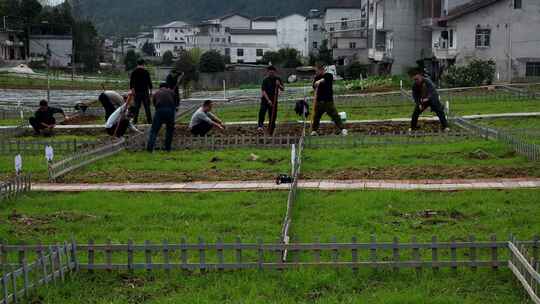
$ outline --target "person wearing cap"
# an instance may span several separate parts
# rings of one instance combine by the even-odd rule
[[[137,125],[138,117],[141,105],[143,105],[145,111],[147,123],[150,124],[152,123],[152,119],[150,105],[150,98],[152,89],[152,85],[150,73],[144,68],[145,62],[142,58],[137,61],[137,66],[135,70],[131,73],[130,80],[130,85],[131,93],[134,94],[134,104],[130,110],[133,116],[133,123]]]
[[[276,125],[278,105],[278,99],[279,91],[284,91],[284,86],[283,82],[280,77],[276,76],[278,70],[273,66],[269,66],[267,69],[267,77],[263,80],[261,88],[261,101],[258,119],[258,131],[263,133],[264,129],[264,123],[267,112],[269,117],[268,134],[273,135]]]
[[[42,134],[47,135],[52,135],[52,132],[56,125],[56,120],[53,114],[61,114],[64,116],[64,120],[68,118],[62,109],[48,106],[48,102],[45,100],[41,100],[39,104],[39,109],[35,112],[35,116],[29,118],[29,123],[33,128],[36,135]]]
[[[147,150],[150,152],[154,152],[155,143],[160,130],[163,124],[166,126],[165,143],[164,147],[166,151],[171,151],[172,147],[172,142],[175,129],[175,125],[176,101],[174,91],[168,88],[167,82],[162,82],[158,91],[153,94],[152,98],[153,104],[155,108],[155,112],[151,128],[147,146]]]
[[[316,64],[316,74],[313,83],[313,87],[315,91],[313,110],[312,130],[311,135],[314,136],[318,135],[318,131],[323,113],[329,115],[339,129],[342,135],[345,136],[348,134],[339,115],[334,103],[333,88],[333,75],[325,71],[324,65],[320,64]]]
[[[413,80],[412,95],[415,103],[415,107],[412,115],[410,132],[414,131],[418,129],[418,120],[420,115],[428,108],[437,115],[440,121],[442,130],[446,132],[449,131],[447,118],[442,104],[441,104],[438,92],[433,82],[428,78],[426,78],[421,70],[411,72],[411,76]]]

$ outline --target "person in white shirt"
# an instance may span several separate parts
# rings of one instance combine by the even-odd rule
[[[189,128],[191,132],[194,136],[199,136],[203,137],[207,135],[208,131],[209,133],[213,127],[215,127],[221,130],[224,130],[224,126],[222,121],[211,112],[213,104],[211,100],[206,100],[203,105],[193,115],[190,123]]]
[[[124,136],[128,128],[138,133],[143,133],[135,127],[130,120],[128,114],[128,108],[130,104],[132,99],[132,95],[129,95],[125,103],[115,110],[109,117],[105,125],[108,134],[119,138]]]

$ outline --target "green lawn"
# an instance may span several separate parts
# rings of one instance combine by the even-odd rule
[[[352,236],[357,236],[360,242],[369,242],[371,234],[375,234],[380,241],[392,241],[393,237],[398,237],[401,242],[410,242],[413,235],[417,236],[419,241],[431,241],[432,236],[437,236],[440,241],[466,241],[470,235],[475,235],[477,239],[487,241],[491,234],[496,234],[499,239],[506,240],[512,232],[520,239],[531,239],[540,233],[540,211],[535,200],[530,198],[540,195],[540,190],[514,190],[508,191],[496,190],[445,192],[424,192],[412,191],[408,192],[390,191],[344,191],[334,192],[312,191],[301,191],[293,213],[292,235],[305,243],[319,239],[324,242],[336,237],[338,241],[350,242]]]
[[[507,145],[498,142],[474,139],[448,143],[397,145],[371,145],[346,149],[338,148],[327,148],[321,149],[309,148],[304,151],[304,159],[302,173],[304,179],[433,179],[460,178],[533,177],[540,177],[540,166],[513,152]],[[170,153],[158,152],[151,154],[144,151],[138,152],[126,152],[104,159],[80,169],[64,177],[63,182],[114,182],[118,183],[129,182],[178,182],[240,180],[272,180],[279,174],[290,173],[290,149],[267,149],[245,148],[214,151],[182,150]],[[42,155],[23,155],[23,167],[25,171],[32,172],[34,180],[43,181],[47,180],[47,166]],[[13,173],[13,156],[0,156],[0,173],[5,177]],[[61,159],[61,155],[57,155],[57,159]]]
[[[311,270],[268,271],[261,272],[251,271],[231,272],[187,275],[176,273],[170,275],[158,274],[154,276],[142,274],[80,274],[60,287],[41,290],[32,297],[34,303],[74,304],[101,303],[119,304],[124,303],[170,304],[175,303],[325,303],[404,304],[470,304],[505,303],[526,304],[530,303],[508,269],[495,272],[480,270],[475,273],[464,271],[456,275],[445,272],[436,274],[426,271],[418,277],[411,271],[403,271],[398,274],[385,271],[372,272],[363,270],[356,275],[349,271]]]
[[[17,126],[21,125],[21,120],[19,119],[0,119],[0,126]]]
[[[69,240],[73,237],[81,243],[93,239],[98,243],[104,243],[108,238],[117,243],[126,243],[130,238],[139,243],[148,240],[158,243],[167,238],[170,242],[178,242],[183,235],[191,242],[196,242],[199,236],[214,242],[221,236],[230,241],[239,236],[246,241],[254,242],[259,237],[269,241],[276,241],[280,234],[281,221],[284,215],[287,197],[287,192],[198,193],[189,194],[175,193],[129,193],[93,192],[58,194],[37,192],[28,194],[15,201],[2,204],[0,211],[0,236],[10,243],[51,243]]]
[[[540,117],[522,117],[518,118],[501,118],[487,119],[475,120],[472,122],[482,125],[494,128],[501,129],[509,130],[514,129],[536,129],[536,130],[540,129]]]

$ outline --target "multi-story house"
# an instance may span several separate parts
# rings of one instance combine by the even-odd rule
[[[297,49],[301,56],[308,56],[308,52],[306,46],[307,36],[306,28],[307,24],[306,19],[304,16],[297,14],[294,14],[279,18],[277,21],[277,37],[278,41],[277,46],[279,49],[284,48],[290,48]]]
[[[10,29],[6,22],[4,22],[4,26],[0,27],[0,61],[16,61],[25,59],[25,47],[24,42],[19,35],[23,32],[14,29]]]
[[[311,9],[308,15],[305,19],[306,23],[306,43],[305,47],[307,55],[311,54],[318,55],[319,48],[325,38],[324,33],[324,19],[323,15],[321,11],[317,9]]]
[[[231,42],[230,28],[223,25],[216,20],[209,20],[211,21],[206,21],[198,25],[198,30],[192,35],[186,37],[187,45],[187,49],[198,48],[205,50],[217,50],[224,54],[225,52],[225,48],[229,46]]]
[[[275,16],[260,16],[252,19],[251,28],[251,29],[258,30],[276,30],[277,28],[277,17]]]
[[[165,52],[170,51],[176,53],[181,50],[186,48],[187,42],[187,36],[193,36],[199,29],[187,23],[180,21],[175,21],[164,25],[153,27],[153,36],[154,44],[157,56],[162,56]]]
[[[402,74],[406,72],[408,68],[416,65],[416,62],[425,58],[430,58],[431,33],[427,31],[421,26],[423,18],[424,9],[424,5],[423,1],[400,0],[371,0],[366,3],[368,14],[369,37],[368,44],[369,45],[368,56],[371,62],[375,64],[376,69],[379,73],[398,74]]]
[[[496,63],[496,81],[510,81],[528,77],[540,77],[540,1],[536,0],[470,0],[464,4],[452,7],[446,7],[447,2],[443,1],[441,5],[442,9],[440,16],[432,16],[433,24],[432,44],[436,67],[440,69],[451,64],[465,64],[476,58],[485,59],[493,59]]]
[[[277,51],[277,31],[274,29],[230,29],[231,39],[230,47],[226,51],[226,55],[230,56],[231,63],[255,63],[260,60],[261,60],[265,52],[270,51]]]
[[[366,14],[362,4],[366,0],[334,0],[324,3],[324,20],[326,35],[329,45],[333,52],[333,59],[340,65],[346,65],[356,61],[367,63],[368,54]]]

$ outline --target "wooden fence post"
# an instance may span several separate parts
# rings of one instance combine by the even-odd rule
[[[492,268],[494,271],[498,270],[499,264],[498,257],[498,253],[497,238],[495,234],[491,236],[492,247],[491,250]]]
[[[477,269],[477,261],[476,263],[477,255],[476,242],[475,237],[471,235],[469,238],[470,246],[470,255],[471,265],[471,269],[474,273]]]
[[[133,264],[133,240],[131,239],[128,240],[127,249],[127,260],[128,266],[127,264],[128,271],[129,273],[133,273],[134,269]]]
[[[24,260],[23,263],[22,267],[23,273],[23,278],[24,292],[24,296],[27,300],[29,296],[29,288],[30,284],[29,279],[29,274],[28,265],[26,260]]]
[[[219,271],[223,271],[224,269],[223,265],[224,265],[223,246],[223,240],[220,236],[217,241],[216,247],[217,251],[218,263],[218,269]]]
[[[400,254],[399,244],[399,240],[398,237],[394,237],[393,240],[393,257],[394,265],[393,269],[395,273],[399,272]]]
[[[94,246],[94,240],[92,239],[90,239],[88,243],[88,270],[91,274],[92,273],[94,269],[94,265],[95,261],[94,262],[95,257]]]
[[[149,247],[151,244],[149,240],[147,240],[144,242],[145,252],[145,270],[146,268],[147,272],[151,272],[152,270],[152,251]]]
[[[200,263],[199,270],[204,273],[207,269],[206,264],[206,252],[204,239],[201,237],[198,238],[199,242],[199,261]]]
[[[370,237],[370,260],[373,264],[372,265],[373,270],[378,268],[376,263],[377,263],[378,258],[377,255],[377,244],[376,237],[373,233]]]
[[[4,272],[2,276],[2,281],[3,299],[3,304],[8,304],[9,302],[9,296],[8,279],[7,274]]]
[[[353,271],[355,274],[358,273],[358,250],[356,246],[357,246],[357,237],[355,236],[353,236],[351,241],[353,245],[352,252]]]
[[[438,237],[434,236],[432,238],[432,268],[434,273],[436,273],[439,271],[438,258],[438,245],[437,238]]]
[[[450,247],[451,255],[451,267],[453,272],[456,273],[457,271],[457,252],[455,239],[452,239],[451,244],[451,249]]]
[[[415,269],[418,276],[420,275],[422,271],[421,258],[420,250],[418,246],[417,238],[418,237],[414,236],[412,238],[412,257],[415,265]]]
[[[188,267],[188,252],[186,246],[186,239],[187,238],[183,237],[181,239],[181,257],[182,269],[186,270],[190,269]]]
[[[107,242],[105,252],[106,270],[109,272],[113,271],[112,270],[112,248],[111,250],[112,244],[111,239],[108,239]]]
[[[163,240],[163,261],[165,266],[164,267],[167,274],[170,274],[171,267],[170,262],[170,258],[169,245],[167,240]]]

